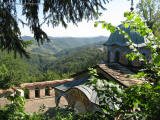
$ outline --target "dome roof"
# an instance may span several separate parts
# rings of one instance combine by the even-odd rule
[[[128,46],[129,44],[128,45],[128,41],[125,37],[124,39],[124,35],[118,33],[120,32],[116,31],[115,33],[112,33],[108,39],[108,40],[103,44],[108,46],[111,45],[115,45],[124,46]],[[137,33],[133,31],[130,31],[130,28],[125,28],[124,25],[119,25],[119,27],[125,31],[127,33],[128,33],[131,38],[132,42],[138,46],[136,47],[142,47],[146,46],[146,43],[148,43],[148,40],[142,37]]]
[[[83,92],[92,103],[99,105],[99,99],[97,93],[92,86],[88,87],[90,86],[83,85],[80,85],[73,87],[76,88]]]
[[[65,93],[65,92],[69,91],[74,88],[78,89],[84,93],[89,100],[93,103],[98,105],[99,104],[99,100],[97,94],[97,93],[93,88],[92,86],[88,86],[84,84],[87,82],[88,82],[89,77],[84,77],[86,78],[82,78],[75,80],[74,80],[70,82],[62,83],[63,84],[54,85],[53,88],[55,88]]]

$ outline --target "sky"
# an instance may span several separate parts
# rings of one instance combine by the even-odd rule
[[[123,15],[125,11],[130,11],[131,3],[131,1],[129,0],[113,0],[111,1],[105,5],[107,9],[106,11],[102,11],[102,16],[97,20],[89,21],[83,20],[82,22],[78,23],[78,26],[76,26],[71,23],[69,23],[67,28],[65,28],[60,25],[56,27],[53,28],[52,26],[44,25],[43,24],[42,29],[46,32],[48,36],[61,37],[71,37],[69,36],[76,37],[87,37],[104,36],[109,36],[110,34],[110,32],[105,29],[102,29],[100,25],[96,28],[94,27],[94,23],[95,21],[104,20],[107,22],[111,23],[114,25],[119,25],[124,18]],[[18,25],[20,26],[22,36],[26,35],[29,36],[33,36],[33,35],[27,27],[22,27],[22,25]],[[137,4],[139,0],[134,0],[134,9],[136,8],[136,4]]]

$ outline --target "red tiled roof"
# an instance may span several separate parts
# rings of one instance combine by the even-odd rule
[[[21,88],[26,88],[35,87],[40,86],[38,87],[45,86],[49,86],[63,83],[73,81],[74,79],[73,78],[71,79],[58,80],[50,81],[41,82],[27,83],[21,84]]]
[[[117,63],[110,63],[106,64],[98,64],[97,67],[99,68],[104,72],[114,79],[116,81],[127,87],[131,86],[132,85],[141,84],[145,82],[143,78],[138,79],[134,78],[128,78],[125,76],[129,75],[133,75],[137,74],[133,72],[126,67],[123,66]]]
[[[73,78],[71,79],[57,80],[51,81],[39,82],[29,83],[25,83],[20,85],[21,88],[29,88],[27,89],[31,88],[38,87],[46,86],[50,86],[63,83],[73,81],[74,79]],[[12,93],[15,91],[12,89],[8,89],[6,90],[0,90],[0,95],[8,93]],[[19,87],[14,87],[17,88]]]
[[[5,90],[0,90],[0,95],[8,93],[13,93],[15,91],[12,89],[7,89]]]

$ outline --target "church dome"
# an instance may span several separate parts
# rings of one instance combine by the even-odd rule
[[[115,33],[112,33],[108,39],[108,40],[103,44],[108,46],[113,45],[114,45],[123,46],[121,47],[125,46],[129,46],[128,41],[125,37],[124,39],[124,35],[118,33],[120,32],[116,31]],[[133,31],[130,31],[130,28],[125,28],[124,25],[119,25],[119,27],[125,31],[127,33],[128,33],[131,38],[131,40],[135,45],[136,43],[137,47],[142,47],[146,46],[146,44],[148,40],[143,37],[142,37],[137,33]]]

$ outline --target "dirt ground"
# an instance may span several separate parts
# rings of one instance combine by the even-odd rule
[[[45,107],[44,111],[45,110],[46,111],[51,108],[56,107],[56,106],[55,102],[54,97],[43,97],[45,98],[40,98],[30,99],[26,100],[25,109],[26,112],[35,112],[39,111],[40,107],[44,105]],[[65,98],[63,97],[61,97],[60,101],[59,106],[63,106],[68,104]]]

